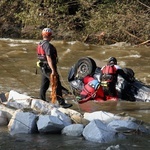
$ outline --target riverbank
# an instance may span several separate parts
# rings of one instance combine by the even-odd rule
[[[52,2],[42,1],[43,0],[37,2],[25,0],[17,0],[15,1],[11,0],[7,2],[3,0],[0,3],[0,31],[0,37],[5,38],[13,38],[36,39],[41,39],[41,30],[45,27],[49,27],[53,29],[54,33],[54,40],[63,40],[70,41],[75,40],[87,43],[97,44],[102,45],[109,44],[113,44],[117,42],[125,42],[130,43],[134,45],[149,45],[150,41],[150,35],[149,30],[150,26],[149,22],[150,18],[148,13],[150,4],[149,0],[134,1],[130,1],[126,0],[122,2],[123,1],[113,1],[115,2],[105,0],[101,1],[95,0],[91,2],[84,0],[72,0],[68,2],[64,1],[50,1]]]

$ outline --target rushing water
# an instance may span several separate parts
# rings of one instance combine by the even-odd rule
[[[150,48],[145,46],[140,47],[132,46],[123,43],[119,43],[115,45],[107,46],[90,45],[77,42],[51,41],[58,49],[59,61],[58,68],[62,83],[65,87],[69,89],[69,86],[67,80],[68,72],[71,66],[75,63],[82,57],[89,56],[93,58],[96,62],[98,66],[104,65],[109,57],[112,56],[116,57],[118,60],[118,64],[122,67],[126,67],[131,68],[134,70],[136,78],[141,81],[150,86]],[[31,40],[0,39],[0,53],[1,51],[0,60],[0,91],[5,93],[11,91],[9,90],[14,90],[18,92],[27,94],[31,96],[38,97],[39,92],[40,80],[40,72],[38,69],[36,75],[36,64],[37,60],[36,55],[36,46],[39,41]],[[139,136],[129,136],[128,139],[121,141],[117,141],[114,143],[104,144],[100,144],[86,141],[80,137],[70,137],[59,135],[48,135],[50,134],[42,135],[38,134],[32,135],[22,135],[10,136],[7,131],[7,127],[0,127],[0,150],[4,149],[13,150],[27,149],[38,150],[64,149],[81,150],[90,150],[105,149],[112,145],[119,145],[120,149],[131,150],[137,149],[146,150],[150,149],[150,136],[141,135]],[[88,102],[83,105],[78,105],[77,103],[70,101],[74,104],[73,109],[76,109],[78,111],[88,111],[90,112],[98,110],[102,110],[110,112],[115,113],[115,114],[124,112],[145,122],[150,124],[150,103],[125,102],[121,102],[115,103],[109,102],[101,104],[95,104]],[[94,105],[92,111],[90,108],[91,105]]]

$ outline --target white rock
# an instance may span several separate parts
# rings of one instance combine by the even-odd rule
[[[113,142],[111,141],[115,140],[116,137],[115,137],[116,132],[112,131],[112,129],[108,127],[106,127],[108,126],[101,121],[99,120],[94,120],[92,121],[85,127],[83,131],[83,135],[86,140],[94,142],[102,143]]]
[[[31,107],[33,110],[39,112],[37,113],[47,114],[51,114],[51,111],[55,106],[50,103],[44,101],[40,99],[32,99],[31,106]]]
[[[120,146],[118,145],[114,146],[111,146],[106,149],[107,150],[121,150]]]
[[[51,115],[57,117],[58,118],[63,122],[64,126],[68,126],[68,125],[72,124],[70,117],[69,117],[65,114],[60,111],[56,108],[53,108],[51,111]]]
[[[64,127],[64,125],[62,121],[56,117],[55,116],[45,115],[40,115],[38,120],[37,123],[38,131],[41,133],[56,133],[61,131]]]
[[[75,110],[71,109],[67,108],[69,109],[61,108],[62,107],[58,108],[58,110],[67,115],[70,117],[74,115],[81,117],[83,117],[82,114]]]
[[[37,116],[35,114],[28,112],[24,112],[20,110],[17,110],[14,114],[10,121],[8,125],[8,128],[10,132],[10,134],[15,135],[13,134],[24,133],[33,133],[37,131],[36,120]]]
[[[62,130],[62,134],[64,134],[68,136],[82,136],[82,134],[84,127],[82,124],[74,124],[67,126]]]
[[[8,101],[13,100],[24,100],[32,98],[31,97],[24,94],[21,94],[13,90],[12,90],[9,92]]]
[[[97,119],[101,120],[103,122],[108,123],[115,119],[121,119],[121,117],[119,116],[117,116],[111,113],[103,111],[95,111],[97,112],[89,113],[84,113],[84,119],[86,119],[90,121]]]

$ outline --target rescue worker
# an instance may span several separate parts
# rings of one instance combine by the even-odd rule
[[[117,65],[117,59],[114,57],[110,57],[108,60],[108,61],[107,65],[102,67],[101,70],[102,71],[101,76],[101,84],[103,88],[105,97],[105,100],[108,100],[113,98],[115,101],[118,97],[117,92],[116,90],[116,86],[117,80],[118,75],[120,75],[126,80],[130,82],[130,80],[129,79],[120,66]]]
[[[57,100],[60,105],[64,108],[68,108],[72,106],[72,104],[67,104],[62,96],[62,86],[61,84],[59,75],[57,71],[57,66],[58,60],[57,55],[57,51],[56,49],[50,42],[52,38],[52,30],[49,28],[45,28],[42,30],[42,34],[43,40],[41,41],[40,42],[37,47],[37,56],[39,60],[38,65],[40,66],[41,70],[41,80],[40,95],[40,99],[46,101],[46,91],[48,90],[49,86],[51,83],[50,79],[50,75],[53,75],[57,77],[57,86],[56,90]]]

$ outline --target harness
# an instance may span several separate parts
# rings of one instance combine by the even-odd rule
[[[37,62],[37,66],[40,67],[44,67],[46,69],[50,69],[50,68],[47,61],[46,54],[46,53],[43,47],[45,47],[43,45],[48,41],[43,41],[39,43],[37,47],[37,58],[40,60]],[[57,52],[55,48],[52,44],[49,43],[50,48],[50,52],[51,58],[55,66],[56,63],[57,65],[58,60],[57,56]]]

